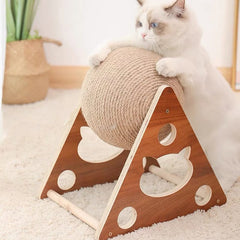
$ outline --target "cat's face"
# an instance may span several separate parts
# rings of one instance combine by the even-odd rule
[[[170,1],[172,0],[138,0],[141,5],[139,13],[136,20],[136,28],[137,38],[141,41],[146,43],[150,45],[162,44],[166,44],[170,42],[179,40],[186,33],[189,26],[189,17],[186,11],[185,6],[185,0]]]
[[[167,20],[162,11],[162,9],[152,9],[154,8],[143,6],[145,7],[142,7],[136,20],[136,30],[137,36],[140,41],[145,41],[150,43],[164,36],[165,35],[167,30],[168,24]]]

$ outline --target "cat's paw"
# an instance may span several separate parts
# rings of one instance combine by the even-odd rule
[[[106,47],[104,48],[103,48],[99,51],[97,53],[93,54],[89,57],[89,64],[91,67],[95,67],[100,65],[107,57],[110,54],[111,50],[110,48]]]
[[[156,69],[159,75],[161,75],[165,77],[175,77],[179,75],[178,68],[178,66],[176,62],[171,58],[163,58],[158,61],[156,65]]]

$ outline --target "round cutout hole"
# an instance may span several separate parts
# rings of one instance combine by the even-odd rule
[[[165,124],[160,130],[158,135],[158,139],[161,145],[166,146],[168,146],[173,143],[176,137],[177,133],[176,127],[172,124]]]
[[[66,170],[64,171],[59,175],[57,183],[60,189],[64,190],[68,190],[72,188],[74,185],[76,180],[76,176],[74,172],[70,170]]]
[[[197,191],[195,195],[195,201],[197,205],[202,206],[206,205],[210,200],[212,196],[212,191],[211,187],[207,185],[204,185],[200,187]]]
[[[124,229],[128,229],[133,226],[137,218],[137,214],[136,210],[132,207],[127,207],[123,209],[120,213],[118,217],[118,224],[120,228]]]

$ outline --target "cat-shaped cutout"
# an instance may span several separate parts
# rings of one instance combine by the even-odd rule
[[[81,158],[86,161],[92,163],[98,163],[110,161],[116,157],[124,151],[125,150],[111,145],[105,142],[98,137],[93,131],[90,127],[85,126],[80,128],[80,133],[82,137],[82,139],[79,144],[78,149],[78,153]]]

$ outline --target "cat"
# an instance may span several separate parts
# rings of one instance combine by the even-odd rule
[[[227,82],[211,63],[209,59],[208,55],[201,45],[201,40],[202,32],[193,13],[186,5],[185,0],[176,0],[172,1],[160,0],[137,0],[139,4],[139,12],[136,21],[136,30],[133,35],[122,40],[108,42],[98,49],[94,54],[89,57],[90,65],[94,67],[100,65],[112,50],[120,47],[133,46],[150,50],[160,54],[163,58],[156,63],[156,69],[159,74],[168,77],[178,77],[179,81],[182,86],[184,93],[184,99],[183,108],[199,140],[224,191],[228,191],[240,175],[240,131],[236,128],[240,123],[240,103],[237,104],[236,98],[234,93]]]

